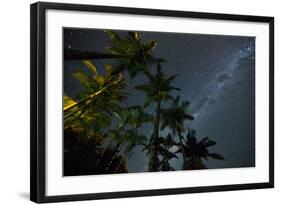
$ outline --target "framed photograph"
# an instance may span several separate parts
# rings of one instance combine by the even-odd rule
[[[176,194],[266,188],[274,188],[274,17],[269,17],[163,10],[39,2],[31,5],[31,193],[31,200],[37,203]]]

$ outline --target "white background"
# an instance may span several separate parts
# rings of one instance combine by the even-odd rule
[[[0,31],[0,54],[1,58],[0,71],[0,91],[1,95],[0,106],[1,121],[0,126],[0,135],[1,139],[0,148],[0,204],[32,204],[28,201],[29,185],[29,4],[34,1],[11,0],[1,2],[0,15],[1,30]],[[281,19],[280,6],[278,0],[274,1],[242,0],[229,1],[221,0],[208,0],[204,1],[200,0],[192,1],[185,0],[181,1],[137,0],[132,1],[118,0],[97,0],[93,1],[85,0],[82,3],[123,6],[155,8],[181,10],[227,13],[247,14],[258,15],[268,15],[276,17],[275,47],[276,51],[275,75],[275,79],[280,79],[281,73],[278,69],[281,60],[277,58],[281,48],[280,43]],[[105,200],[93,202],[73,202],[68,204],[146,204],[158,203],[165,204],[217,204],[244,204],[248,203],[253,204],[279,204],[281,191],[281,178],[279,177],[281,172],[280,156],[281,152],[278,148],[281,144],[279,137],[281,130],[279,125],[281,114],[280,106],[276,106],[275,153],[276,158],[275,162],[276,166],[276,188],[274,189],[211,193],[171,196],[151,197],[124,199]],[[281,104],[281,93],[275,92],[276,99],[275,104]],[[281,85],[281,81],[276,80],[275,89],[278,91]],[[80,2],[67,0],[62,2]]]

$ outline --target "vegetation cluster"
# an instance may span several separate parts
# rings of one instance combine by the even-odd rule
[[[75,99],[64,93],[64,176],[74,175],[107,174],[129,172],[127,162],[136,147],[140,147],[147,157],[147,171],[171,171],[176,169],[172,166],[172,160],[180,160],[182,164],[182,170],[205,169],[204,159],[212,158],[220,160],[225,159],[219,154],[211,152],[207,149],[217,143],[207,137],[198,140],[195,130],[189,128],[190,122],[196,119],[187,111],[191,103],[180,98],[180,89],[173,85],[177,78],[177,74],[168,76],[162,68],[165,63],[164,59],[156,57],[154,52],[157,46],[157,41],[153,40],[146,42],[142,41],[140,32],[130,32],[123,37],[112,31],[105,31],[110,41],[105,53],[80,51],[68,49],[64,49],[64,60],[81,60],[88,71],[78,70],[72,73],[84,89]],[[143,75],[147,79],[146,83],[140,84],[133,88],[144,93],[145,99],[141,105],[129,105],[125,103],[133,93],[128,93],[126,89],[138,75]],[[103,68],[98,69],[93,62],[100,59],[108,59],[109,63]],[[149,135],[141,132],[143,126],[150,126],[152,129]],[[154,109],[154,113],[148,112],[148,109]],[[126,79],[125,71],[130,75]],[[115,63],[111,63],[110,59],[114,59]],[[104,68],[104,72],[97,71]]]

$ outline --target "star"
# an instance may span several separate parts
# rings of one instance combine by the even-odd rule
[[[68,45],[69,50],[71,47],[71,45]]]

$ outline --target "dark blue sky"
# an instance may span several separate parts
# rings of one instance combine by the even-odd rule
[[[158,42],[155,52],[155,56],[167,59],[163,65],[163,69],[168,75],[179,74],[177,78],[174,82],[175,86],[180,88],[181,92],[174,92],[173,95],[180,95],[183,101],[187,100],[191,102],[190,111],[196,119],[186,126],[196,129],[198,139],[208,136],[218,143],[210,150],[221,154],[225,157],[224,161],[211,159],[205,163],[210,168],[250,167],[255,165],[255,38],[251,37],[195,34],[189,34],[154,32],[141,32],[143,41],[154,40]],[[64,48],[68,48],[86,51],[95,51],[106,52],[105,47],[109,42],[107,36],[102,30],[64,28]],[[72,75],[72,72],[84,66],[78,61],[65,61],[64,68],[64,92],[70,96],[74,97],[80,89],[79,85]],[[129,159],[128,167],[130,171],[134,172],[146,170],[147,163],[145,153],[141,153],[140,149],[136,149]],[[130,96],[128,102],[131,105],[142,104],[144,97],[143,93],[134,90],[134,95]],[[140,75],[134,79],[128,91],[133,91],[133,87],[147,80],[144,76]],[[101,71],[107,60],[95,60],[95,64]],[[175,168],[181,168],[181,160],[172,162]],[[151,127],[145,127],[142,131],[148,135],[151,131]],[[120,36],[127,34],[125,32],[119,31]],[[153,107],[147,111],[153,113]]]

